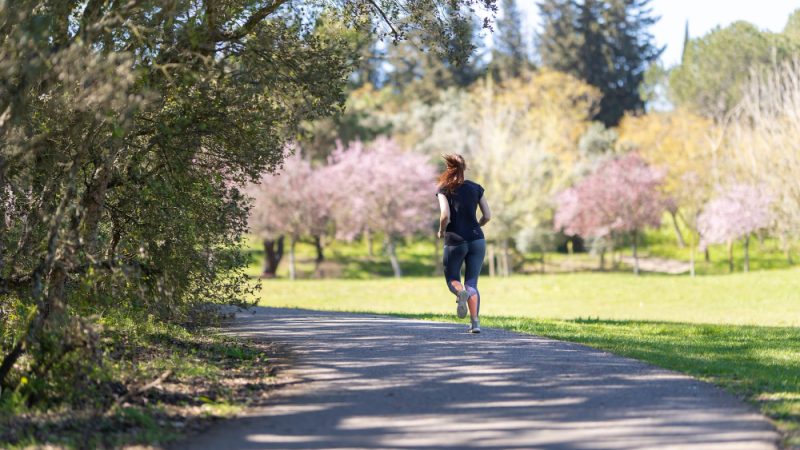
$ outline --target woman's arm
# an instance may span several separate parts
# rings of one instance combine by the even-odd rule
[[[481,220],[480,218],[479,223],[482,227],[491,220],[491,211],[485,196],[482,196],[479,202],[479,207],[481,211],[482,215]]]
[[[439,202],[440,212],[440,216],[439,229],[437,234],[438,238],[443,238],[445,233],[446,228],[450,220],[450,211],[449,204],[445,195],[443,194],[439,194],[437,195]]]

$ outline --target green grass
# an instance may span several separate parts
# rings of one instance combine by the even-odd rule
[[[645,275],[638,277],[625,273],[587,273],[522,276],[503,278],[482,277],[479,285],[482,295],[482,311],[484,315],[546,318],[555,319],[599,318],[605,320],[645,320],[679,322],[782,326],[800,326],[800,268],[755,273],[698,277]],[[360,280],[266,280],[260,295],[262,305],[348,311],[360,310],[422,314],[451,313],[452,305],[443,278],[417,278]]]
[[[589,273],[481,279],[482,307],[482,325],[541,335],[581,343],[685,373],[716,384],[758,406],[784,434],[786,446],[800,446],[800,288],[800,269],[786,269],[745,274],[711,275],[694,278],[683,276],[635,276],[623,273]],[[453,304],[442,278],[407,278],[367,280],[268,280],[260,295],[260,305],[326,310],[382,313],[442,321],[454,321]]]

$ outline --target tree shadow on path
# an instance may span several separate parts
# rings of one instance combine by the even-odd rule
[[[779,436],[765,419],[723,391],[687,377],[576,344],[488,329],[482,335],[466,335],[464,326],[378,316],[282,309],[255,308],[255,313],[242,313],[230,332],[243,336],[268,339],[293,346],[298,359],[293,372],[300,382],[286,388],[275,397],[273,405],[229,421],[173,448],[214,449],[472,448],[627,449],[658,448],[747,449],[774,448]]]

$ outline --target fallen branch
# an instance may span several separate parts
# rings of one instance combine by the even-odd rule
[[[150,389],[157,386],[167,379],[172,373],[171,369],[164,371],[158,378],[138,389],[134,389],[125,394],[117,399],[114,406],[118,406],[131,397],[137,395]]]

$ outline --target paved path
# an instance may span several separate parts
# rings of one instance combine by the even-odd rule
[[[419,448],[574,449],[774,449],[778,436],[766,420],[721,390],[687,377],[579,345],[497,330],[486,330],[480,335],[466,335],[465,326],[408,320],[379,316],[258,308],[252,313],[239,314],[233,331],[244,336],[262,337],[293,346],[297,359],[293,372],[300,382],[277,391],[272,405],[245,417],[224,422],[176,448],[199,449],[415,449]]]

